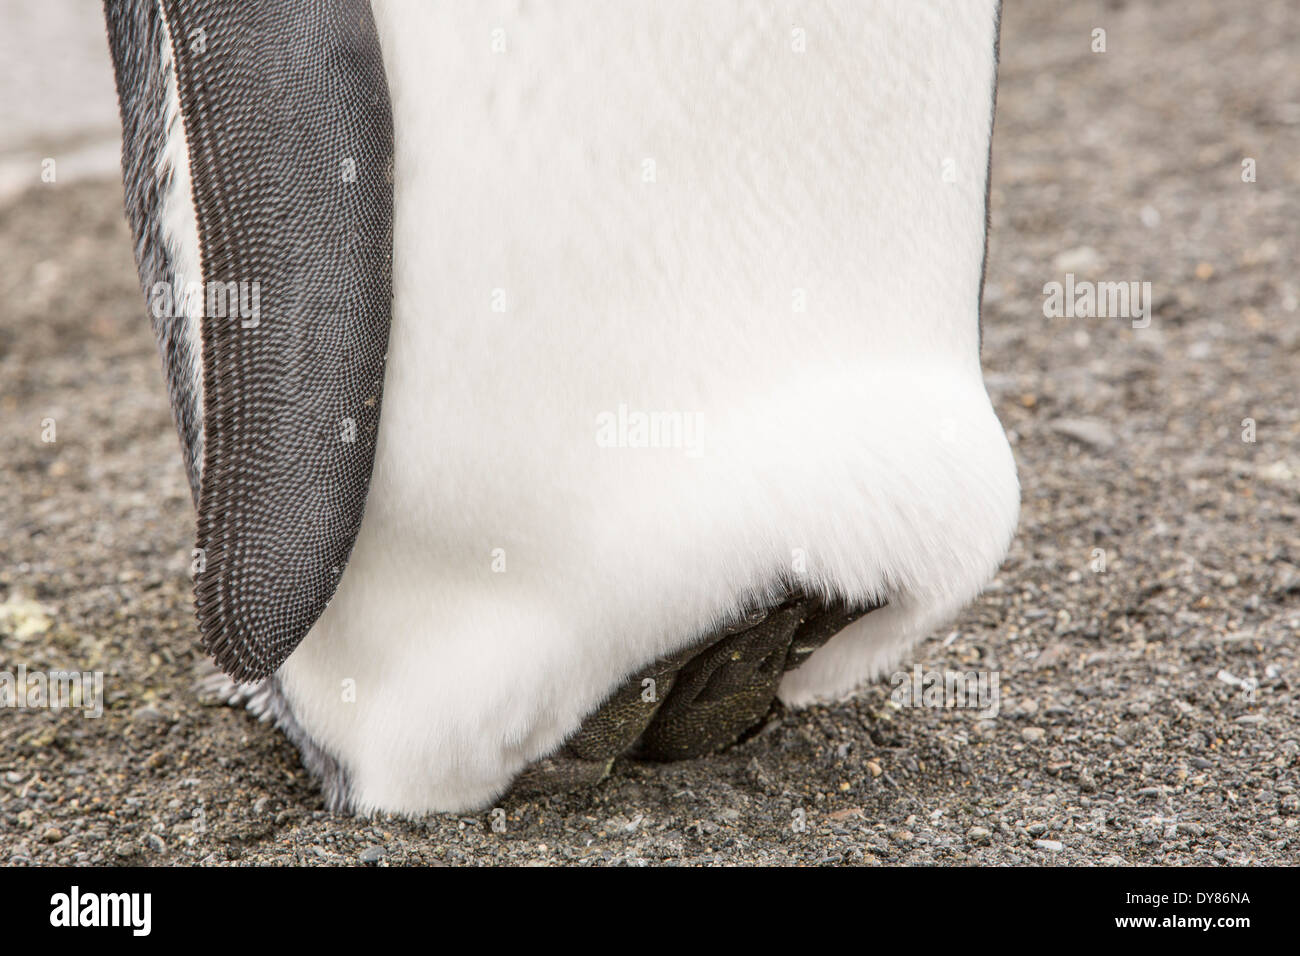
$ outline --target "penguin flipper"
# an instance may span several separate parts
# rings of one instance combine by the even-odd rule
[[[374,460],[391,311],[393,123],[384,66],[369,0],[300,4],[253,0],[107,0],[105,7],[125,126],[124,169],[142,282],[177,277],[176,267],[161,268],[141,224],[151,213],[133,207],[133,199],[170,188],[171,171],[138,157],[151,146],[131,141],[149,113],[167,109],[158,78],[170,64],[181,119],[202,268],[201,377],[178,385],[178,371],[168,368],[177,420],[198,419],[197,435],[181,430],[192,456],[198,515],[195,597],[203,643],[218,665],[235,680],[248,683],[271,675],[306,635],[334,594],[359,529]],[[171,344],[154,321],[166,358]]]

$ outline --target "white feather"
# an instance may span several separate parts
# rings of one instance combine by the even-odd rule
[[[881,672],[974,596],[997,570],[1017,522],[1018,488],[1012,455],[981,382],[977,320],[993,73],[995,0],[770,2],[744,0],[550,3],[377,0],[375,6],[393,98],[397,143],[395,305],[377,460],[364,524],[335,600],[279,674],[298,722],[349,771],[359,811],[465,810],[493,800],[528,762],[554,750],[625,676],[657,655],[683,646],[787,580],[856,600],[889,601],[785,679],[781,694],[794,704],[847,691]],[[698,449],[601,447],[597,429],[623,406],[630,412],[675,412],[700,425]]]
[[[204,391],[202,368],[201,320],[204,307],[202,256],[197,217],[193,201],[191,170],[170,31],[164,5],[160,0],[159,6],[162,35],[161,67],[165,77],[166,93],[163,121],[165,132],[164,147],[158,158],[160,177],[170,174],[160,213],[160,232],[172,270],[172,283],[180,295],[166,321],[184,321],[187,347],[183,359],[196,409],[202,412]],[[195,474],[202,473],[204,437],[200,427],[191,454],[191,465]]]

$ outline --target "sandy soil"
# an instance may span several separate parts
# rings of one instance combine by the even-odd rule
[[[840,705],[786,715],[728,754],[675,765],[624,764],[598,789],[566,797],[503,803],[503,833],[489,814],[410,821],[329,816],[290,744],[243,712],[203,702],[192,685],[200,662],[187,589],[192,516],[159,366],[139,295],[117,183],[92,180],[32,188],[0,208],[0,666],[105,671],[106,710],[101,720],[41,710],[0,710],[0,863],[510,863],[1225,864],[1293,862],[1300,847],[1300,669],[1300,278],[1300,19],[1289,0],[1013,3],[1005,8],[984,348],[989,387],[1016,449],[1025,496],[1020,534],[995,585],[949,629],[921,647],[915,661],[928,670],[998,670],[1003,709],[993,721],[963,711],[896,708],[881,684]],[[1150,281],[1156,303],[1151,327],[1136,330],[1124,319],[1044,319],[1042,286],[1071,272],[1089,279]],[[1092,28],[1107,29],[1107,53],[1089,51]],[[1257,182],[1241,181],[1245,157],[1256,159]],[[43,420],[54,419],[57,441],[42,442]],[[1255,442],[1243,441],[1243,419],[1255,421]]]

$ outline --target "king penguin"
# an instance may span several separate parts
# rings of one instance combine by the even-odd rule
[[[761,723],[773,707],[840,698],[889,670],[992,580],[1018,523],[1019,488],[1012,454],[982,381],[979,337],[999,14],[998,0],[478,0],[104,0],[121,109],[126,210],[197,512],[194,591],[199,634],[231,697],[284,728],[337,811],[408,814],[478,809],[508,792],[552,791],[597,783],[620,756],[658,760],[707,757]]]

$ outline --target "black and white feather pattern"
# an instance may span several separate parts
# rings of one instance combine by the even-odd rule
[[[165,234],[165,207],[175,188],[178,172],[167,152],[171,138],[184,135],[179,114],[171,102],[175,80],[170,41],[157,0],[104,0],[111,52],[117,78],[123,136],[122,158],[126,214],[133,234],[135,254],[145,300],[153,300],[155,289],[201,280],[201,275],[178,276],[176,264],[180,252]],[[187,316],[150,308],[152,327],[161,352],[176,425],[180,436],[193,500],[198,504],[202,464],[202,390],[201,357],[194,346],[198,339]]]
[[[192,181],[192,207],[205,296],[199,337],[189,311],[154,318],[198,510],[196,602],[203,642],[219,666],[239,682],[270,676],[304,637],[335,592],[360,526],[374,460],[391,310],[393,132],[386,76],[368,0],[305,5],[267,0],[106,0],[105,6],[122,107],[127,208],[146,296],[160,284],[201,278],[180,275],[176,245],[165,234],[181,171]],[[256,303],[256,315],[213,310],[213,291]],[[172,161],[180,143],[184,164]]]

